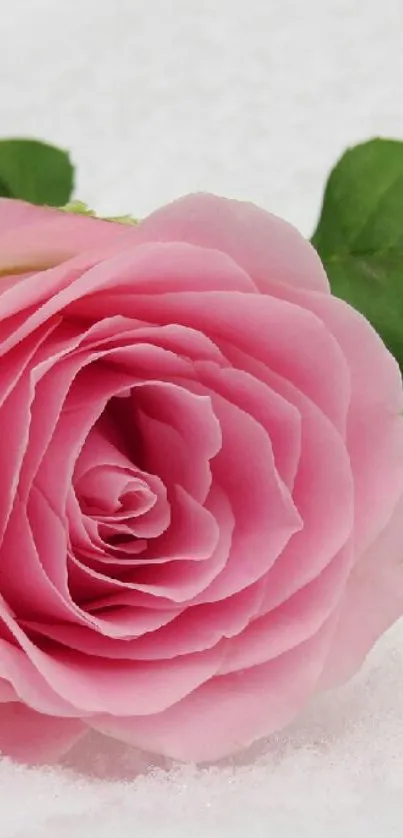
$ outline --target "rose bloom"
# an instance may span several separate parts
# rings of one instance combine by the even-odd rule
[[[56,759],[90,728],[146,750],[182,760],[209,761],[223,757],[289,723],[315,691],[343,681],[355,671],[379,635],[403,613],[403,391],[398,366],[368,322],[347,304],[333,297],[318,255],[292,226],[254,206],[203,194],[180,199],[132,227],[9,200],[0,201],[0,750],[24,761]]]

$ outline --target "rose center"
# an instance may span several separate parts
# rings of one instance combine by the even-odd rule
[[[124,399],[117,399],[120,410],[118,416],[112,415],[110,410],[105,411],[89,433],[76,463],[73,484],[88,539],[84,554],[102,553],[111,558],[127,558],[129,554],[144,553],[149,539],[160,535],[169,524],[169,507],[164,486],[159,478],[138,468],[129,455],[122,431],[125,416]],[[82,543],[79,552],[84,552]]]

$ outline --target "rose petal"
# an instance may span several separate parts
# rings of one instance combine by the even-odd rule
[[[64,719],[41,714],[20,703],[15,702],[0,705],[0,751],[2,755],[30,765],[53,763],[69,750],[84,734],[88,728],[78,719]]]
[[[282,396],[259,379],[242,369],[227,368],[223,369],[212,363],[196,362],[196,371],[207,391],[212,389],[253,417],[267,431],[272,447],[276,470],[286,486],[292,491],[299,462],[301,443],[301,419],[298,409]]]
[[[7,444],[2,444],[0,450],[0,468],[2,476],[0,487],[0,539],[3,535],[10,516],[18,485],[21,466],[29,438],[30,410],[33,399],[33,389],[27,377],[23,377],[17,384],[0,409],[0,420],[3,427],[9,429]]]
[[[339,619],[326,664],[320,683],[321,688],[327,688],[343,682],[352,676],[359,668],[368,652],[381,635],[398,619],[403,616],[403,496],[401,496],[388,522],[378,537],[359,560],[349,578],[341,604]]]
[[[39,519],[37,533],[39,546],[34,541],[25,506],[21,501],[16,500],[8,524],[1,548],[0,577],[2,595],[20,618],[40,619],[41,617],[65,620],[71,619],[74,614],[74,607],[69,599],[66,575],[66,532],[62,522],[58,522],[57,518],[41,495],[32,492],[31,503],[37,511]],[[54,571],[52,579],[47,572],[46,563]],[[40,557],[38,546],[46,548]],[[55,549],[58,557],[58,561],[54,562]]]
[[[116,256],[112,245],[104,251],[97,247],[95,254],[87,253],[43,273],[40,282],[30,275],[24,280],[17,276],[15,284],[0,289],[2,317],[9,319],[10,327],[5,333],[0,346],[0,357],[37,328],[67,307],[77,315],[84,303],[84,317],[88,321],[88,294],[94,294],[91,301],[91,315],[93,320],[114,316],[114,311],[105,298],[93,293],[105,289],[116,289],[116,275],[135,293],[139,292],[137,286],[157,291],[159,282],[163,288],[180,289],[230,289],[254,292],[254,286],[250,279],[229,257],[214,250],[210,251],[181,243],[136,245],[132,235],[122,232],[122,241],[115,246]],[[116,312],[125,316],[125,312],[120,310]]]
[[[260,582],[222,602],[189,607],[180,612],[153,612],[149,609],[138,609],[149,615],[150,626],[139,637],[122,641],[109,638],[82,626],[51,625],[29,624],[44,634],[71,648],[93,655],[115,659],[138,660],[154,660],[171,659],[179,655],[202,651],[213,647],[223,638],[239,634],[259,610],[261,603],[264,583]],[[160,625],[151,623],[153,615],[160,618]]]
[[[0,678],[0,703],[6,703],[14,701],[18,701],[18,697],[12,684],[6,679]]]
[[[234,674],[212,678],[179,702],[157,715],[118,718],[111,715],[92,716],[88,721],[90,727],[141,748],[186,761],[214,761],[246,747],[256,740],[286,725],[301,709],[311,693],[320,674],[334,629],[334,619],[330,618],[313,637],[292,650],[265,664]]]
[[[212,462],[213,483],[221,486],[229,498],[235,520],[235,527],[229,559],[224,569],[197,598],[197,602],[212,602],[237,592],[263,577],[282,552],[290,539],[302,526],[302,520],[287,490],[281,482],[275,468],[272,447],[266,431],[250,415],[216,393],[212,394],[213,408],[220,422],[223,436],[222,449]]]
[[[127,293],[123,290],[118,293],[110,291],[95,296],[91,303],[93,316],[122,313],[163,325],[173,322],[191,327],[207,335],[220,349],[231,344],[295,385],[323,411],[341,432],[345,432],[351,392],[350,375],[346,359],[338,343],[320,318],[300,305],[270,297],[247,293],[215,291],[151,294],[147,295]],[[76,306],[72,310],[76,316],[79,311]]]
[[[100,711],[120,714],[157,712],[187,694],[217,671],[223,654],[219,646],[203,654],[181,656],[174,662],[138,663],[100,660],[78,652],[62,651],[44,652],[28,637],[18,625],[5,604],[0,602],[0,616],[15,636],[20,649],[0,639],[0,651],[3,669],[19,695],[29,706],[40,711],[62,716],[85,716],[89,713]]]
[[[70,718],[87,715],[82,712],[78,712],[76,708],[62,698],[48,685],[39,672],[37,667],[30,659],[23,649],[7,641],[0,639],[0,654],[2,671],[14,688],[16,693],[23,703],[40,712],[56,716]],[[0,618],[5,621],[17,640],[24,637],[23,631],[19,627],[4,603],[0,603]]]
[[[66,213],[52,208],[34,207],[20,202],[8,201],[4,205],[4,198],[0,207],[0,274],[16,274],[31,270],[44,270],[60,264],[83,252],[90,251],[98,246],[105,247],[128,239],[129,234],[135,242],[137,233],[136,228],[130,228],[74,213]],[[4,218],[9,215],[11,217],[4,223]]]
[[[224,199],[206,193],[186,196],[163,207],[144,219],[139,229],[139,238],[144,241],[185,241],[202,247],[213,248],[230,255],[234,262],[245,269],[261,292],[270,292],[272,282],[278,282],[293,286],[315,290],[325,294],[329,292],[329,286],[322,264],[313,248],[292,225],[250,203]]]
[[[179,656],[173,661],[139,662],[101,659],[69,650],[57,650],[49,654],[43,651],[14,625],[14,630],[29,662],[35,667],[40,688],[40,700],[49,687],[65,702],[75,708],[76,715],[84,715],[96,712],[104,712],[120,715],[158,713],[190,693],[198,686],[208,680],[217,672],[223,656],[223,650],[220,645],[201,653]]]
[[[274,385],[282,395],[288,395],[291,401],[299,408],[302,421],[301,455],[293,492],[293,499],[304,525],[286,546],[282,554],[280,562],[276,563],[270,572],[267,589],[263,605],[265,609],[274,608],[312,580],[331,562],[341,548],[352,540],[354,529],[354,485],[349,456],[341,437],[325,415],[312,403],[286,382],[270,376]]]
[[[303,527],[295,534],[282,552],[281,561],[277,562],[270,571],[270,579],[264,599],[264,609],[268,610],[277,606],[317,576],[353,535],[354,513],[354,485],[349,456],[342,438],[333,425],[317,407],[298,390],[283,378],[279,377],[248,355],[232,347],[226,348],[230,360],[263,381],[298,410],[301,418],[301,452],[296,479],[293,490],[293,499],[303,522]]]
[[[179,608],[167,610],[116,605],[113,607],[106,605],[104,611],[99,607],[96,613],[99,618],[93,627],[77,623],[51,623],[20,620],[23,630],[34,631],[36,635],[52,639],[70,648],[79,650],[87,654],[99,654],[109,657],[126,658],[137,657],[129,653],[132,647],[131,641],[149,633],[152,638],[156,630],[170,622],[181,612]],[[106,634],[108,623],[113,630]]]
[[[76,462],[74,473],[74,483],[79,494],[91,494],[106,506],[114,496],[116,505],[119,493],[123,491],[122,486],[127,480],[136,481],[141,492],[134,507],[134,501],[124,512],[118,513],[126,518],[139,518],[132,522],[132,532],[139,537],[156,537],[167,529],[170,519],[170,508],[167,498],[166,488],[159,476],[135,468],[129,458],[113,443],[110,427],[103,416],[89,434]],[[111,490],[115,484],[115,492]],[[107,521],[105,514],[102,519]]]
[[[347,444],[350,454],[355,485],[355,542],[358,555],[365,550],[387,522],[393,507],[403,490],[403,393],[401,375],[398,364],[383,344],[380,337],[362,315],[344,302],[335,298],[327,300],[310,295],[306,302],[324,322],[326,326],[335,336],[348,361],[352,383],[348,420]]]
[[[128,604],[144,606],[148,604],[155,608],[171,609],[195,596],[209,584],[220,572],[227,562],[230,549],[234,523],[231,507],[226,496],[216,485],[211,491],[204,507],[199,507],[197,515],[210,515],[211,520],[208,530],[203,523],[199,534],[204,540],[203,548],[209,555],[208,561],[185,561],[158,564],[156,570],[151,569],[150,578],[145,582],[146,574],[142,567],[136,574],[127,573],[124,580],[107,577],[94,569],[84,565],[75,557],[71,557],[69,569],[70,587],[78,601],[90,600],[106,604]],[[217,539],[218,533],[218,545],[213,549],[213,544]],[[215,522],[219,522],[218,529]]]
[[[220,669],[220,674],[235,672],[264,663],[271,660],[298,645],[315,634],[321,627],[339,604],[343,594],[343,589],[353,564],[354,556],[351,544],[343,548],[328,566],[311,582],[276,608],[255,619],[239,636],[232,638],[228,645],[225,659]],[[270,574],[267,582],[270,587]]]
[[[10,230],[28,225],[39,222],[41,220],[48,220],[50,216],[54,214],[54,210],[51,210],[47,207],[41,207],[21,200],[5,198],[0,198],[0,235],[2,235]]]
[[[182,387],[166,382],[145,382],[141,385],[137,385],[133,393],[133,403],[136,419],[136,426],[141,436],[144,461],[147,465],[147,469],[159,476],[167,487],[178,484],[200,503],[204,503],[211,485],[210,461],[220,450],[222,439],[220,425],[208,395],[199,396]],[[189,450],[193,450],[193,456],[189,458]]]

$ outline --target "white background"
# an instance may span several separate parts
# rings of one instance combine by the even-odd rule
[[[129,212],[141,216],[163,202],[188,191],[205,190],[253,200],[294,222],[308,236],[315,225],[326,174],[345,147],[375,135],[403,138],[403,0],[97,0],[0,0],[0,135],[38,136],[70,149],[78,169],[76,195],[105,215]],[[403,628],[398,625],[374,651],[362,673],[342,691],[322,698],[289,731],[266,744],[257,763],[204,772],[186,768],[167,774],[142,776],[128,784],[75,779],[70,773],[27,771],[0,760],[0,833],[2,838],[107,837],[200,838],[278,838],[383,836],[389,838],[403,835]],[[97,760],[97,775],[103,773],[101,758]]]

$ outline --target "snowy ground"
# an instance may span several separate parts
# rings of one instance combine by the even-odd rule
[[[0,135],[36,135],[71,149],[78,171],[76,195],[106,214],[131,213],[141,216],[159,204],[187,191],[206,189],[230,196],[249,198],[294,222],[307,235],[314,229],[326,172],[347,145],[375,135],[403,137],[403,110],[401,105],[403,0],[247,0],[68,0],[0,0]],[[400,837],[403,833],[403,623],[382,641],[356,679],[336,694],[324,696],[292,728],[232,765],[202,772],[189,767],[150,772],[143,756],[122,751],[110,754],[98,739],[86,764],[97,780],[76,778],[70,768],[84,756],[76,752],[65,771],[27,770],[0,760],[0,838],[107,838],[227,838],[306,838]]]

